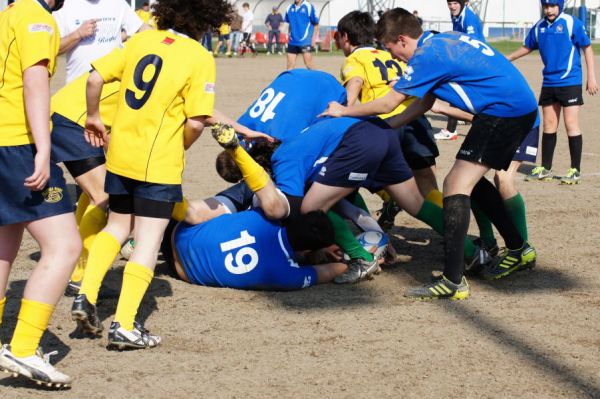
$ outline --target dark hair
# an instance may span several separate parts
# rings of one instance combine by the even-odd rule
[[[337,26],[337,30],[340,35],[346,34],[351,45],[356,46],[369,45],[373,45],[375,36],[375,23],[371,15],[367,12],[353,11],[341,18]]]
[[[248,7],[249,8],[250,7],[249,3],[246,2],[242,4],[242,7]]]
[[[232,11],[232,6],[227,0],[161,0],[153,5],[153,15],[155,16],[158,29],[162,30],[171,29],[185,34],[197,40],[199,40],[205,32],[215,30],[224,23],[231,21],[229,16]]]
[[[379,41],[383,43],[388,42],[396,42],[399,35],[407,36],[413,39],[417,39],[422,35],[423,31],[418,19],[418,18],[408,11],[402,8],[395,8],[386,12],[385,12],[377,23],[376,34]]]
[[[238,183],[243,177],[239,168],[231,156],[227,151],[223,151],[218,154],[216,161],[216,169],[219,176],[229,183]],[[248,150],[248,154],[262,167],[271,175],[271,156],[280,143],[279,142],[273,143],[262,140],[253,141],[252,147]]]
[[[288,239],[293,249],[297,251],[304,250],[315,250],[327,247],[334,243],[334,230],[333,225],[326,213],[321,210],[317,210],[292,218],[286,219],[284,226],[285,226]]]

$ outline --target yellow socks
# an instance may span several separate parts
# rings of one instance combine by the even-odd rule
[[[6,302],[6,297],[5,297],[0,300],[0,327],[2,323],[3,314]]]
[[[11,343],[11,352],[18,357],[26,357],[34,355],[43,334],[47,327],[54,310],[54,306],[47,304],[30,300],[24,298],[22,301],[17,323]]]
[[[80,195],[78,200],[75,214],[76,220],[78,226],[86,210],[90,203],[90,199],[84,191]]]
[[[93,205],[88,205],[79,223],[79,231],[83,244],[83,248],[81,256],[71,277],[71,281],[78,282],[82,280],[84,273],[88,256],[89,256],[89,251],[96,236],[105,226],[107,221],[107,214],[103,209]]]
[[[121,247],[120,243],[117,240],[112,234],[103,231],[98,233],[91,247],[83,280],[79,293],[86,295],[88,301],[93,304],[96,304],[99,290],[105,275],[111,266]]]
[[[184,197],[182,202],[180,202],[176,203],[173,210],[171,215],[173,219],[180,222],[184,220],[188,210],[189,204],[186,198]]]
[[[127,330],[133,330],[133,324],[140,304],[153,277],[153,271],[143,265],[133,262],[128,262],[125,267],[121,292],[115,315],[114,321],[119,322],[121,326]]]
[[[234,149],[228,151],[242,172],[245,182],[253,192],[255,192],[265,187],[269,180],[269,176],[265,170],[240,146],[238,146]]]
[[[425,198],[427,200],[433,203],[438,206],[438,207],[443,208],[443,193],[438,190],[434,189],[429,192]]]

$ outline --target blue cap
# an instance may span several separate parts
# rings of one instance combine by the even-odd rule
[[[546,5],[558,5],[559,9],[559,13],[562,13],[564,8],[564,0],[541,0],[542,7]]]

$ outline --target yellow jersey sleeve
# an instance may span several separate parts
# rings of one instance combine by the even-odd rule
[[[43,60],[48,60],[47,68],[50,76],[54,73],[60,40],[56,23],[49,11],[42,6],[37,0],[20,0],[7,8],[0,13],[0,68],[3,72],[0,76],[0,146],[13,146],[30,144],[34,143],[26,117],[23,90],[23,75],[24,71]]]
[[[347,85],[348,81],[355,77],[360,77],[364,83],[367,79],[366,72],[364,66],[358,61],[356,57],[350,55],[345,61],[342,67],[341,74],[341,80],[343,85]]]
[[[123,48],[116,48],[103,57],[91,63],[93,68],[93,69],[97,71],[105,82],[112,82],[116,80],[121,80],[126,62],[125,53],[125,47]],[[133,37],[129,40],[135,40]]]
[[[213,57],[205,53],[200,61],[195,65],[194,72],[183,94],[185,100],[184,105],[184,111],[187,118],[202,116],[212,116],[214,107],[215,97],[216,65]]]
[[[86,86],[89,73],[86,73],[66,85],[53,95],[51,101],[51,113],[57,113],[84,128],[87,115],[86,92]],[[120,85],[120,81],[115,81],[110,83],[106,83],[103,87],[100,100],[100,115],[105,126],[110,127],[115,116],[118,100]]]

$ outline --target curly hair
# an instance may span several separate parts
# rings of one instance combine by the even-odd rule
[[[156,19],[157,28],[161,30],[172,29],[187,35],[197,40],[201,39],[202,35],[206,32],[218,28],[221,24],[230,22],[231,14],[233,10],[231,4],[226,0],[161,0],[153,5],[153,14]]]

